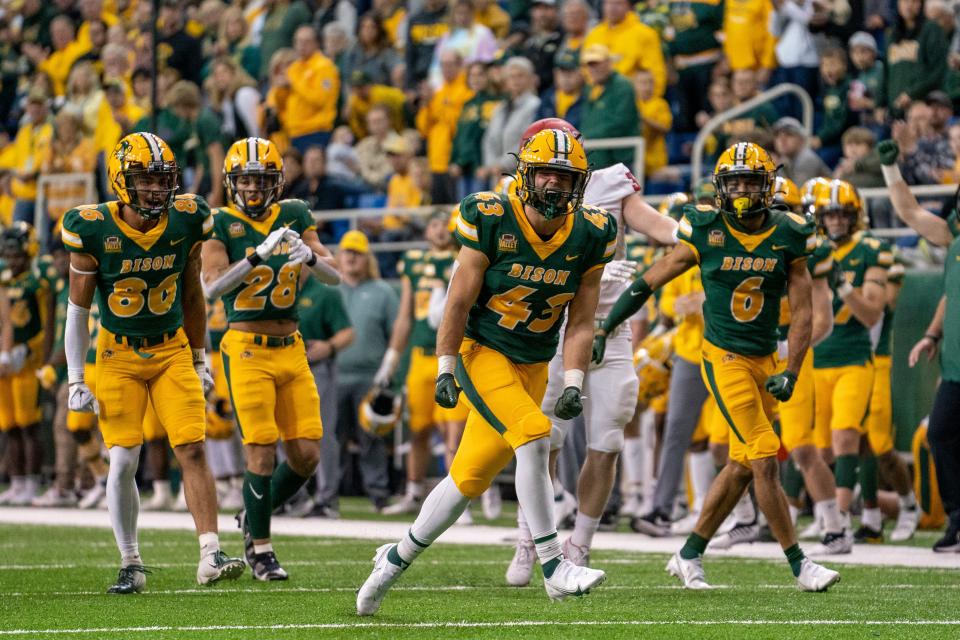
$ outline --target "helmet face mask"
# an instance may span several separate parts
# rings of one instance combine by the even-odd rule
[[[819,225],[830,240],[836,243],[842,243],[852,236],[856,229],[856,221],[858,216],[858,212],[848,207],[826,207],[817,210],[816,216],[818,220]]]
[[[776,169],[768,153],[761,147],[752,143],[741,142],[733,145],[722,153],[715,168],[713,181],[717,192],[717,206],[721,211],[738,219],[753,218],[763,214],[773,204],[776,173]]]
[[[859,194],[854,186],[843,180],[835,179],[828,181],[824,181],[811,190],[811,205],[819,229],[835,244],[843,244],[858,231],[867,227],[868,223]]]
[[[131,208],[144,219],[152,220],[161,217],[173,203],[179,184],[179,168],[170,147],[159,137],[150,133],[133,133],[121,139],[107,160],[109,181],[120,202]]]
[[[283,175],[283,161],[276,146],[269,140],[251,137],[235,141],[226,153],[224,164],[224,183],[229,203],[246,215],[254,219],[264,216],[279,199],[285,183]]]
[[[581,205],[589,173],[586,157],[582,147],[576,139],[565,131],[554,129],[546,129],[537,133],[526,142],[520,152],[517,173],[517,195],[525,205],[529,205],[549,220],[575,212]]]

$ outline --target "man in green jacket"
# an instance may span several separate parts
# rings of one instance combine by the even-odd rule
[[[586,47],[581,54],[581,61],[586,68],[589,84],[589,90],[581,121],[581,132],[587,140],[602,138],[640,136],[639,118],[636,105],[636,96],[631,82],[614,70],[610,51],[604,45],[596,44]],[[621,163],[633,168],[635,161],[633,148],[624,149],[594,150],[588,152],[588,159],[592,169],[596,170]]]

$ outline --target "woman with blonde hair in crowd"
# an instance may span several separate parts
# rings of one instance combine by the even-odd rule
[[[261,58],[259,48],[251,42],[249,25],[243,14],[243,10],[237,6],[230,6],[220,15],[219,30],[213,53],[216,57],[229,56],[250,76],[255,78],[259,71]]]
[[[213,61],[210,75],[205,84],[210,104],[217,112],[221,120],[221,132],[225,139],[234,140],[249,137],[260,137],[260,109],[261,95],[255,87],[255,81],[233,57],[221,56]]]
[[[53,138],[41,154],[40,175],[63,174],[90,174],[95,171],[97,164],[97,150],[92,137],[84,133],[81,117],[73,107],[65,106],[53,119]],[[47,185],[45,194],[48,214],[51,224],[77,203],[90,201],[91,194],[87,193],[85,187],[79,182]]]
[[[271,58],[269,68],[269,89],[265,98],[262,125],[262,133],[277,145],[282,154],[289,145],[289,139],[284,130],[286,107],[291,91],[287,70],[298,57],[292,48],[281,48],[276,51]]]
[[[101,103],[104,95],[101,89],[99,77],[92,63],[86,61],[75,64],[68,75],[63,109],[68,109],[79,115],[81,119],[81,125],[85,133],[90,134],[95,130]]]

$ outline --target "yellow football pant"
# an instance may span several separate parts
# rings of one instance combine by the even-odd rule
[[[213,351],[210,368],[214,383],[214,388],[208,399],[206,434],[207,438],[219,440],[228,439],[233,431],[233,420],[232,416],[223,417],[216,409],[219,405],[223,410],[232,412],[232,407],[229,400],[229,388],[222,359],[221,351]]]
[[[802,446],[815,445],[814,433],[815,413],[815,391],[812,349],[809,349],[802,364],[794,390],[793,394],[789,401],[779,403],[779,411],[781,430],[781,438],[788,453]],[[783,371],[786,366],[786,361],[782,361],[778,370]]]
[[[465,422],[469,410],[465,402],[461,402],[453,409],[447,409],[440,406],[435,402],[435,385],[437,370],[437,356],[425,353],[421,347],[413,347],[411,351],[410,363],[406,383],[406,390],[409,415],[408,423],[412,432],[420,432],[445,422]]]
[[[174,337],[159,345],[136,350],[102,327],[97,347],[96,386],[100,429],[106,446],[132,447],[142,444],[148,424],[145,418],[148,405],[152,401],[158,425],[165,425],[171,446],[175,447],[204,440],[204,420],[205,404],[201,382],[193,366],[190,345],[182,328],[178,329]]]
[[[294,341],[284,346],[266,346],[269,336],[229,329],[221,340],[221,353],[234,412],[245,444],[269,445],[279,440],[303,439],[320,440],[323,432],[318,391],[307,360],[303,339],[299,333],[294,334]]]
[[[891,451],[894,447],[893,437],[891,376],[892,362],[892,356],[875,356],[874,365],[874,379],[867,423],[867,433],[870,445],[875,455],[879,456]]]
[[[17,373],[0,377],[0,431],[8,431],[15,428],[23,428],[38,423],[41,418],[39,402],[39,392],[40,384],[35,372],[41,365],[43,336],[42,332],[27,342],[30,353],[21,370]]]
[[[775,456],[781,443],[772,426],[772,419],[776,402],[771,395],[762,390],[765,380],[776,371],[776,356],[745,356],[722,349],[704,340],[703,349],[702,373],[708,389],[715,400],[719,411],[731,428],[733,435],[730,439],[730,459],[749,467],[750,461]]]
[[[707,399],[704,401],[695,431],[691,439],[692,442],[698,442],[703,440],[707,440],[712,444],[728,444],[729,440],[729,427],[725,420],[718,410],[716,402],[713,397],[708,395]]]
[[[458,358],[456,377],[468,402],[469,412],[462,440],[451,465],[450,474],[461,493],[470,498],[478,497],[489,487],[493,479],[513,457],[514,449],[527,443],[550,435],[551,426],[549,418],[542,412],[540,406],[546,389],[548,363],[518,364],[511,361],[503,354],[465,337]]]
[[[143,425],[144,439],[148,441],[165,438],[167,434],[158,418],[148,395],[145,413],[143,417]],[[96,424],[97,418],[96,414],[89,412],[68,411],[66,424],[67,428],[71,433],[92,430]],[[97,397],[96,370],[96,364],[86,363],[84,379],[93,394]]]
[[[815,445],[820,448],[830,448],[832,444],[832,431],[854,429],[863,433],[871,396],[874,376],[874,365],[869,362],[863,365],[852,365],[828,368],[814,369],[815,401]]]

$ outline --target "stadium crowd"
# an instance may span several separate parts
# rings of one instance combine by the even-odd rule
[[[41,224],[45,229],[23,231],[44,306],[11,311],[34,314],[37,325],[26,364],[46,391],[30,432],[21,439],[5,438],[4,475],[20,478],[0,499],[5,504],[94,507],[103,502],[107,469],[91,416],[66,411],[62,319],[69,258],[57,232],[64,211],[83,202],[115,199],[107,178],[108,156],[125,134],[150,131],[169,143],[182,173],[182,191],[202,195],[212,207],[230,205],[222,167],[231,142],[249,136],[270,139],[283,158],[285,198],[303,199],[313,211],[384,207],[384,216],[361,218],[360,231],[329,221],[318,226],[319,239],[336,252],[343,283],[332,287],[313,282],[300,293],[300,325],[327,428],[315,479],[285,508],[296,516],[337,517],[339,495],[367,495],[376,511],[413,512],[424,496],[423,477],[410,477],[401,500],[389,499],[404,483],[389,458],[395,443],[375,423],[381,413],[391,426],[392,406],[371,419],[369,390],[400,383],[397,361],[408,345],[396,318],[427,308],[431,291],[409,300],[386,280],[413,274],[404,268],[422,253],[373,255],[371,241],[427,240],[437,253],[454,248],[449,229],[429,226],[469,193],[490,189],[516,170],[517,144],[528,125],[541,118],[563,117],[589,139],[644,136],[645,158],[634,158],[632,149],[588,150],[591,168],[643,165],[647,193],[668,193],[702,177],[688,174],[692,138],[710,119],[784,81],[799,84],[815,101],[814,133],[809,136],[790,97],[760,104],[718,127],[705,148],[711,159],[735,142],[751,141],[769,150],[782,175],[800,186],[815,177],[840,178],[859,188],[886,186],[882,165],[897,164],[907,185],[960,182],[960,124],[952,121],[960,99],[960,5],[939,0],[857,1],[793,0],[703,1],[553,0],[371,0],[162,1],[158,17],[154,76],[151,3],[143,0],[19,0],[0,12],[0,227]],[[628,513],[636,530],[658,536],[669,532],[686,454],[691,461],[689,512],[694,515],[713,476],[712,439],[703,430],[691,449],[688,435],[674,448],[676,477],[654,496],[653,442],[628,442],[625,454],[637,461],[601,520],[605,525]],[[245,462],[225,381],[220,381],[207,406],[207,451],[222,509],[241,509]],[[145,509],[187,508],[171,489],[171,458],[163,426],[148,420],[142,485],[153,489]],[[690,281],[659,306],[662,316],[695,316],[703,296]],[[892,462],[892,494],[880,493],[887,516],[917,509],[906,481]],[[761,525],[749,507],[729,524],[752,527],[726,538],[731,544],[759,537]],[[208,309],[211,355],[227,327],[221,302]],[[51,184],[38,194],[40,178],[64,174],[92,175],[94,187]],[[391,209],[436,204],[438,213],[428,221],[391,213]],[[576,502],[557,481],[558,520],[572,515]],[[499,515],[499,488],[482,496],[485,516]],[[896,140],[900,152],[882,164],[877,141]],[[800,510],[803,479],[793,467],[792,507]],[[700,351],[684,341],[682,327],[670,352]],[[689,534],[696,517],[673,524],[673,533]],[[666,406],[653,405],[649,420],[666,421]],[[560,473],[583,462],[564,454]],[[656,248],[637,247],[635,257],[649,260]],[[712,198],[702,187],[683,199]],[[635,325],[638,348],[648,319]],[[646,392],[641,409],[660,395]],[[663,212],[682,200],[672,195]],[[47,204],[37,218],[38,197]]]

